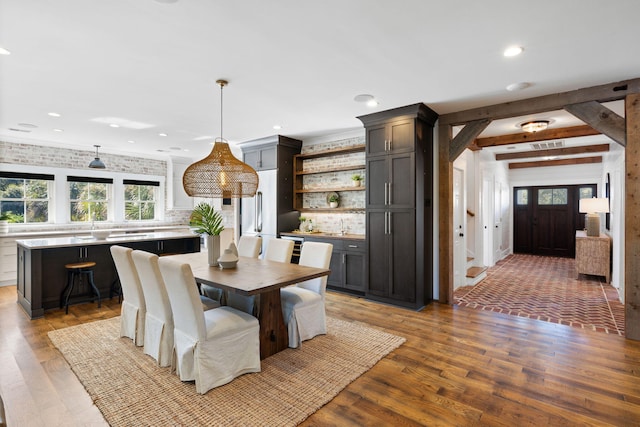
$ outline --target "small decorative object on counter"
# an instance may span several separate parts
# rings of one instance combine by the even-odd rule
[[[236,244],[232,241],[229,246],[228,249],[230,249],[235,256],[238,256],[238,252]]]
[[[334,193],[329,194],[327,198],[328,203],[331,208],[337,208],[339,204],[339,200],[340,200],[339,196],[337,193],[333,192]]]
[[[221,268],[226,269],[235,268],[238,261],[238,256],[233,254],[232,249],[225,249],[223,254],[218,258],[217,262]]]
[[[362,175],[358,174],[355,174],[351,176],[352,181],[352,185],[355,187],[360,187],[363,179]]]

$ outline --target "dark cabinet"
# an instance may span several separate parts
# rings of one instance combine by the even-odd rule
[[[419,308],[431,301],[433,286],[433,211],[432,207],[433,191],[433,127],[438,115],[422,103],[358,117],[364,124],[366,131],[366,161],[368,185],[366,191],[367,238],[365,295],[369,298],[412,308]]]
[[[257,171],[262,170],[277,169],[277,146],[268,146],[266,147],[259,147],[243,152],[244,163],[246,163]]]
[[[395,154],[384,156],[372,156],[367,158],[367,176],[369,181],[367,189],[367,208],[413,208],[415,205],[415,158],[414,153],[407,153],[405,154]]]
[[[417,272],[416,265],[416,250],[415,215],[413,210],[372,210],[367,212],[367,233],[370,244],[369,257],[369,283],[367,291],[369,295],[392,299],[398,302],[415,303],[417,290],[416,283]],[[375,231],[379,229],[381,233]]]
[[[315,237],[311,238],[305,238],[305,241],[317,241],[329,243],[333,244],[333,249],[329,267],[331,271],[327,281],[327,286],[332,289],[348,291],[363,294],[365,290],[366,274],[366,241],[362,240],[346,239],[330,239]]]
[[[83,261],[93,261],[97,263],[94,269],[94,281],[100,292],[102,298],[108,298],[112,284],[117,278],[117,274],[110,251],[110,246],[116,244],[159,254],[188,253],[200,251],[200,235],[163,239],[148,240],[112,241],[103,243],[78,246],[71,246],[36,248],[30,249],[18,244],[18,275],[17,279],[18,301],[30,317],[34,318],[43,316],[45,310],[58,308],[60,303],[60,295],[66,285],[67,276],[65,264]]]
[[[413,119],[409,119],[392,120],[373,124],[366,129],[366,150],[367,156],[376,155],[385,155],[394,153],[411,152],[415,150],[415,146],[413,142],[415,133],[415,124]]]

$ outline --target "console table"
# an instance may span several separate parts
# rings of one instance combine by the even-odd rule
[[[575,261],[577,278],[581,274],[604,276],[606,280],[606,284],[610,282],[610,275],[611,267],[610,262],[611,240],[609,236],[602,234],[597,237],[593,237],[587,236],[585,230],[576,230],[576,252]]]

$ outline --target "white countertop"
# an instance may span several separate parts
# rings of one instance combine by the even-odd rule
[[[76,236],[68,237],[58,237],[17,240],[16,244],[28,249],[40,249],[60,247],[68,247],[94,245],[115,244],[125,242],[159,240],[186,238],[198,236],[190,231],[173,231],[140,233],[132,233],[126,234],[124,229],[114,230],[113,234],[105,239],[97,239],[89,235],[80,233]]]
[[[21,231],[9,232],[4,234],[0,234],[0,238],[8,237],[9,238],[21,238],[25,239],[38,238],[36,239],[53,237],[57,236],[80,235],[90,236],[91,230],[87,228],[79,229],[74,229],[70,228],[66,229],[48,230],[44,229],[33,231]],[[103,228],[99,228],[99,230],[108,230],[112,232],[112,234],[123,234],[133,232],[150,232],[166,230],[174,230],[183,229],[187,232],[190,228],[186,225],[161,225],[157,226],[149,225],[143,226],[123,227]]]

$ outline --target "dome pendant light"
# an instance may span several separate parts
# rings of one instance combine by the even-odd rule
[[[89,167],[88,165],[89,168],[100,169],[105,169],[106,167],[104,163],[100,160],[98,152],[98,147],[99,149],[100,145],[94,145],[95,148],[96,146],[96,156],[94,160],[90,162]]]
[[[223,87],[229,83],[224,80],[218,80],[217,83],[220,87],[221,136],[214,141],[214,146],[210,154],[205,158],[190,165],[183,174],[183,186],[186,193],[192,197],[208,197],[231,198],[253,197],[257,191],[258,183],[258,175],[254,169],[237,159],[232,153],[226,140],[222,138],[222,130],[223,126],[222,115],[223,110],[222,95]]]

